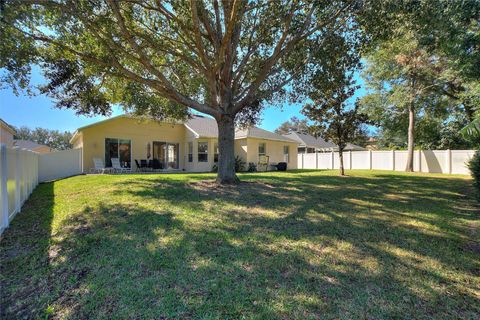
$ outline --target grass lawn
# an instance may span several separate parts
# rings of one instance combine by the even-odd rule
[[[460,176],[397,173],[377,171],[350,171],[349,177],[339,178],[336,171],[297,171],[299,172],[242,174],[243,183],[238,187],[213,188],[205,179],[213,178],[212,174],[116,175],[78,176],[38,186],[0,242],[1,318],[73,318],[160,319],[167,318],[236,319],[243,318],[266,319],[391,319],[395,318],[416,319],[478,319],[480,312],[480,213],[472,198],[471,180]]]

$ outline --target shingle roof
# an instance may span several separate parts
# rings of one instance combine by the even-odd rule
[[[323,149],[338,149],[337,145],[331,142],[327,141],[320,137],[316,138],[312,135],[297,133],[298,132],[293,132],[283,136],[285,136],[292,139],[298,142],[303,146],[310,148]],[[367,150],[364,148],[347,142],[345,149],[346,151],[353,150],[351,151]]]
[[[184,123],[185,127],[193,133],[194,133],[196,137],[209,138],[218,138],[218,127],[215,119],[208,117],[199,115],[195,115]],[[251,127],[247,129],[237,129],[235,135],[235,139],[248,138],[255,138],[280,141],[293,142],[298,142],[287,137],[256,127]],[[77,130],[71,140],[71,142],[77,137],[79,131],[88,127],[120,117],[131,117],[127,114],[115,117],[95,123],[79,128]]]
[[[336,148],[336,144],[326,141],[320,137],[316,138],[315,137],[311,135],[298,133],[297,132],[293,132],[286,135],[285,136],[298,142],[302,145],[311,148],[323,149],[327,149]]]
[[[30,150],[33,150],[40,147],[45,147],[45,145],[42,145],[32,141],[26,140],[14,140],[13,145],[13,146]]]
[[[367,149],[357,145],[349,143],[348,142],[345,148],[346,151],[358,151],[367,150]]]
[[[281,141],[292,142],[298,142],[294,140],[276,133],[272,132],[256,127],[249,127],[251,128],[244,129],[240,129],[236,131],[235,136],[236,139],[247,138],[256,138],[261,139]]]
[[[202,116],[195,115],[185,123],[185,126],[193,132],[197,137],[214,138],[218,138],[218,129],[217,124],[215,119],[210,118]],[[235,135],[235,139],[250,138],[257,138],[261,139],[281,141],[292,142],[296,142],[296,141],[275,133],[256,127],[252,127],[245,129],[240,129],[236,130]]]
[[[187,121],[184,125],[193,132],[198,136],[196,137],[214,138],[218,137],[218,131],[217,124],[215,119],[196,115]]]

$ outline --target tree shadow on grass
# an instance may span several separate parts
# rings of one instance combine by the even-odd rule
[[[144,187],[134,191],[128,190],[121,191],[141,197],[169,201],[172,193],[182,192],[182,198],[175,198],[174,204],[182,208],[221,212],[228,233],[238,232],[240,237],[255,237],[264,242],[274,242],[279,240],[321,242],[325,239],[348,243],[358,252],[358,256],[370,257],[387,268],[385,280],[392,281],[392,287],[408,285],[411,290],[405,297],[422,305],[425,313],[432,312],[448,316],[453,302],[458,305],[458,314],[469,314],[470,310],[463,308],[463,301],[467,300],[476,312],[479,308],[475,300],[475,285],[467,285],[467,277],[475,277],[479,270],[478,255],[465,249],[465,239],[471,237],[468,225],[462,220],[478,221],[478,212],[470,209],[460,212],[456,208],[455,202],[467,200],[458,191],[466,186],[465,180],[419,176],[394,176],[386,174],[378,174],[371,178],[316,176],[283,177],[276,175],[261,174],[242,178],[247,181],[259,180],[263,183],[244,184],[244,188],[215,190],[199,187],[197,183],[182,183],[153,188],[148,186],[156,180],[137,181]],[[405,292],[392,290],[397,300],[396,305],[407,309],[413,305],[403,303],[400,298]],[[415,290],[422,292],[424,298],[413,299]],[[402,274],[413,274],[414,283],[407,277],[402,280]],[[456,296],[446,293],[452,288],[460,293]],[[270,211],[281,212],[274,216],[261,213]],[[211,203],[219,201],[224,210]],[[456,278],[455,273],[461,273],[460,279]]]
[[[46,183],[37,186],[30,198],[24,204],[21,211],[11,223],[10,227],[5,231],[0,242],[0,306],[0,318],[4,319],[9,318],[32,318],[32,314],[43,315],[45,306],[43,301],[48,294],[48,276],[49,268],[48,253],[50,244],[51,224],[53,218],[54,196],[54,183]]]
[[[473,318],[480,312],[473,279],[478,269],[478,255],[460,251],[467,231],[462,223],[435,223],[445,217],[456,220],[452,205],[459,195],[455,191],[461,183],[444,192],[444,181],[431,181],[445,198],[437,202],[421,204],[436,193],[431,184],[413,179],[391,180],[386,176],[347,179],[317,176],[282,179],[277,176],[258,175],[259,183],[247,183],[239,188],[214,190],[194,179],[185,181],[161,177],[138,178],[111,191],[112,202],[85,205],[83,211],[64,220],[53,238],[48,227],[37,234],[47,245],[28,259],[29,268],[17,270],[15,283],[7,283],[9,292],[41,291],[45,293],[39,301],[26,294],[20,306],[9,301],[5,316],[38,317],[51,304],[55,318],[260,318],[264,319],[293,318]],[[45,226],[52,220],[47,215],[19,222],[13,229],[35,230],[35,222],[45,218]],[[9,245],[1,244],[2,256],[13,246],[28,246],[32,241],[24,242],[12,233],[7,235]],[[34,286],[29,279],[36,269],[35,277],[49,281]],[[4,265],[10,275],[15,274],[15,260]],[[472,220],[478,219],[473,212],[466,212],[463,219]],[[116,197],[130,199],[127,203],[115,203]],[[402,203],[388,194],[404,196]]]

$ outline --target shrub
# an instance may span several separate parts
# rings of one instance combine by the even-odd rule
[[[243,161],[243,159],[238,156],[236,156],[235,161],[235,171],[238,172],[245,171],[245,161]],[[212,167],[212,172],[218,172],[218,165],[216,164],[215,163]]]
[[[237,156],[235,158],[235,171],[238,172],[245,171],[245,167],[246,163],[241,157]]]
[[[248,167],[247,171],[250,172],[255,172],[257,171],[257,167],[255,163],[251,162],[248,163]]]
[[[468,166],[469,168],[474,181],[473,184],[476,190],[477,193],[477,197],[480,201],[480,151],[477,151],[469,162]]]

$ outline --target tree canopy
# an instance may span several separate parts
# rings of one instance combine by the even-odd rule
[[[72,137],[72,132],[67,131],[62,132],[57,130],[52,130],[40,128],[31,129],[27,127],[22,127],[18,128],[15,128],[15,132],[14,139],[27,140],[35,142],[39,144],[50,146],[49,147],[54,150],[64,150],[72,148],[70,141]]]
[[[362,33],[357,16],[362,9],[362,1],[352,0],[326,1],[306,0],[262,1],[258,2],[244,0],[228,1],[172,0],[168,1],[140,0],[93,0],[35,1],[7,0],[2,2],[1,32],[8,40],[0,44],[0,65],[6,72],[2,81],[18,88],[28,86],[31,63],[41,65],[48,82],[40,91],[58,100],[59,108],[72,108],[83,114],[109,114],[111,105],[116,102],[134,113],[161,118],[183,119],[189,116],[190,108],[214,116],[219,126],[219,179],[226,181],[235,181],[233,166],[233,146],[234,122],[246,124],[255,122],[265,102],[299,98],[308,85],[305,81],[310,73],[321,67],[320,59],[312,64],[312,58],[317,51],[327,47],[334,51],[338,36],[330,36],[334,31],[344,36],[355,37]]]
[[[292,132],[296,132],[304,134],[308,134],[309,130],[308,119],[299,119],[298,117],[294,116],[293,117],[286,121],[281,124],[275,131],[278,134],[288,134]]]

